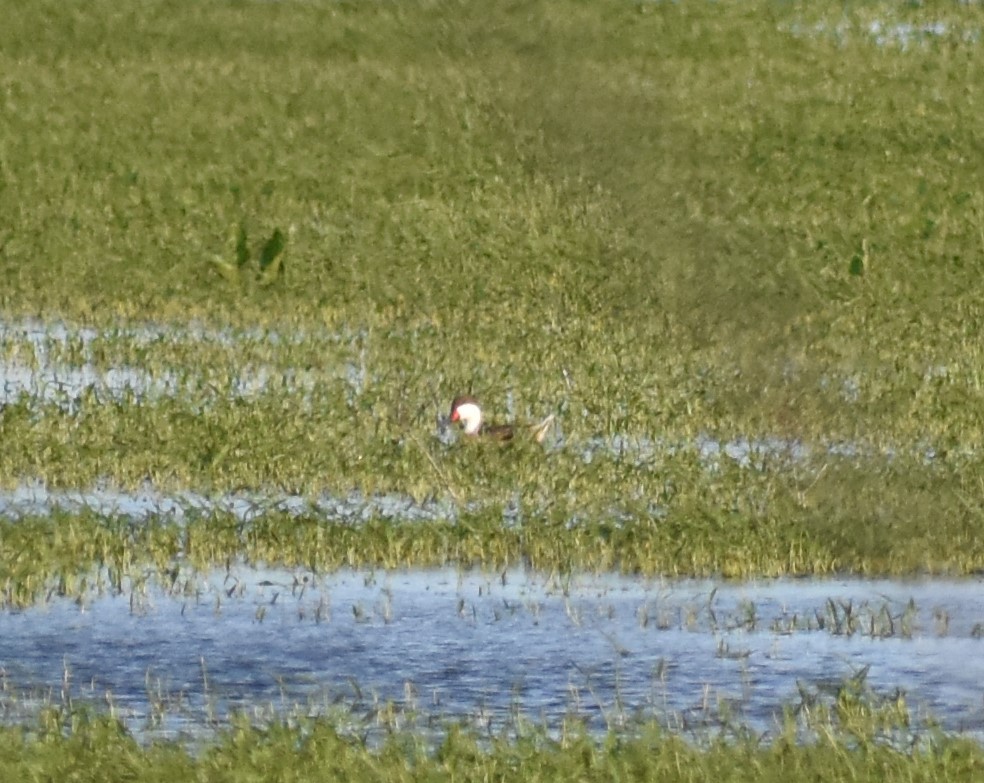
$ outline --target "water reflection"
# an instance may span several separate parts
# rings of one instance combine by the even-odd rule
[[[802,691],[818,693],[866,669],[868,684],[881,691],[901,690],[916,720],[933,714],[949,729],[984,738],[984,593],[979,582],[779,581],[739,584],[698,581],[651,581],[609,575],[550,578],[516,571],[498,575],[436,571],[318,575],[240,567],[205,575],[173,573],[168,579],[133,582],[117,595],[94,587],[80,600],[58,600],[25,610],[0,614],[0,666],[7,683],[1,711],[20,718],[34,704],[25,693],[60,701],[67,681],[71,698],[111,704],[134,730],[158,737],[198,731],[237,708],[264,715],[331,711],[341,705],[369,712],[390,701],[420,714],[463,719],[493,728],[520,713],[553,725],[575,713],[596,731],[647,714],[688,725],[716,720],[723,709],[735,720],[765,732]]]

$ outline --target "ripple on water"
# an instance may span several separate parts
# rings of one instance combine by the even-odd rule
[[[553,725],[575,712],[595,730],[637,714],[710,722],[725,702],[733,719],[766,731],[803,688],[819,694],[864,670],[868,685],[879,691],[903,690],[916,718],[934,715],[949,729],[984,738],[984,660],[979,633],[984,617],[984,593],[979,582],[804,581],[785,580],[738,584],[688,580],[646,580],[610,575],[551,578],[514,571],[499,575],[434,571],[319,575],[238,567],[228,572],[181,575],[172,582],[128,585],[121,595],[93,594],[80,601],[56,600],[41,606],[1,615],[0,666],[11,689],[1,699],[16,700],[18,691],[59,693],[67,670],[76,698],[110,701],[135,730],[147,731],[147,719],[158,716],[152,736],[203,730],[211,719],[237,709],[274,714],[292,709],[319,712],[340,707],[371,710],[373,704],[390,701],[424,714],[502,724],[518,711]],[[857,626],[836,625],[848,606]],[[161,712],[161,704],[181,703],[181,709]],[[883,622],[894,617],[891,634]]]

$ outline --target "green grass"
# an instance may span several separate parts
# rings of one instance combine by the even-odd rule
[[[177,396],[84,394],[78,399],[12,403],[1,414],[0,485],[32,480],[78,490],[97,484],[208,492],[383,493],[477,505],[485,525],[516,500],[531,527],[576,549],[585,534],[560,532],[570,519],[617,530],[616,519],[638,519],[614,553],[553,557],[584,565],[682,573],[971,572],[984,566],[974,534],[982,516],[977,445],[982,441],[979,259],[984,248],[984,207],[974,166],[980,147],[981,15],[973,5],[925,8],[891,3],[585,4],[562,0],[477,7],[455,1],[384,4],[153,1],[134,5],[1,4],[0,57],[0,309],[7,320],[40,316],[105,329],[87,349],[78,336],[46,341],[51,363],[105,370],[123,366],[179,385]],[[435,438],[435,416],[466,389],[480,393],[494,417],[558,415],[563,449],[447,447]],[[762,469],[701,463],[692,444],[699,439],[778,438],[812,445],[812,456],[791,466],[774,457]],[[125,328],[149,322],[234,337],[136,337]],[[944,33],[877,43],[871,21],[888,30],[944,22]],[[32,346],[9,334],[0,346],[9,361],[35,362]],[[241,398],[238,381],[264,371],[273,379],[261,392]],[[279,235],[287,246],[264,270],[263,247]],[[826,443],[857,445],[857,458],[827,455]],[[621,439],[642,447],[607,453],[590,445]],[[375,559],[372,539],[357,545],[360,562]]]
[[[5,310],[104,321],[120,317],[240,321],[440,319],[468,339],[501,334],[489,355],[529,330],[594,314],[607,326],[633,319],[631,336],[671,338],[673,351],[726,339],[790,352],[818,347],[826,359],[899,346],[894,326],[934,324],[937,338],[979,321],[980,309],[966,288],[975,276],[984,208],[969,157],[978,146],[979,46],[960,37],[981,24],[975,8],[903,9],[893,3],[712,5],[500,3],[480,9],[452,1],[384,6],[152,2],[134,6],[98,5],[84,14],[52,4],[5,8],[4,57]],[[258,243],[278,226],[290,235],[285,278],[275,289],[228,285],[210,262],[215,253],[234,258],[227,236],[242,223]],[[948,21],[954,33],[913,47],[877,46],[861,31],[867,19]],[[843,43],[788,31],[818,22],[849,25],[854,33]],[[516,308],[516,323],[491,322],[506,301]],[[865,256],[864,277],[849,274],[854,255]],[[929,335],[919,334],[926,348],[949,348]]]
[[[435,752],[415,735],[396,731],[377,749],[339,731],[330,720],[299,719],[296,723],[257,728],[241,720],[223,733],[215,745],[193,754],[172,742],[140,747],[114,720],[81,712],[68,719],[52,709],[36,728],[0,729],[0,774],[11,780],[71,777],[75,781],[159,781],[181,779],[245,781],[334,779],[370,781],[476,781],[480,780],[521,781],[617,780],[636,781],[782,781],[793,780],[856,781],[973,781],[984,766],[981,748],[970,742],[933,735],[909,749],[888,740],[900,726],[898,709],[874,707],[845,690],[823,718],[810,719],[816,740],[805,745],[796,741],[794,721],[769,741],[745,733],[733,739],[709,736],[702,744],[690,743],[655,726],[642,726],[633,736],[612,735],[600,742],[571,726],[558,741],[531,727],[517,732],[517,736],[483,739],[457,727],[449,727]]]
[[[449,520],[392,522],[377,518],[364,523],[328,523],[313,512],[296,516],[274,510],[262,511],[246,523],[223,511],[194,513],[180,526],[165,514],[142,523],[89,512],[0,521],[0,583],[4,605],[21,606],[54,594],[75,597],[92,585],[95,570],[111,588],[127,578],[144,578],[148,565],[161,574],[183,561],[202,571],[233,560],[304,567],[323,574],[343,567],[398,568],[455,565],[493,570],[521,564],[542,572],[619,571],[629,573],[747,578],[755,576],[861,574],[870,576],[928,574],[958,576],[979,573],[984,554],[979,534],[980,506],[972,500],[979,480],[968,486],[935,477],[922,486],[912,486],[913,473],[905,469],[882,471],[873,487],[850,466],[834,467],[812,486],[802,490],[781,475],[718,475],[715,483],[703,473],[677,464],[671,477],[664,465],[661,480],[681,483],[681,489],[663,489],[664,510],[655,516],[647,502],[635,498],[582,500],[544,487],[531,487],[518,501],[522,524],[503,524],[507,502],[489,499]],[[686,484],[692,479],[700,494]]]
[[[973,573],[983,569],[980,443],[984,440],[980,281],[984,226],[980,173],[984,17],[977,5],[878,2],[596,3],[556,0],[478,5],[447,0],[386,3],[153,0],[137,3],[0,2],[0,316],[69,323],[69,341],[46,340],[52,364],[101,370],[125,367],[179,384],[179,395],[65,395],[11,403],[0,412],[0,486],[39,480],[53,487],[152,486],[163,491],[395,495],[468,507],[455,520],[349,527],[269,512],[247,527],[219,514],[192,520],[184,531],[163,519],[142,527],[88,514],[0,522],[0,579],[7,604],[29,603],[53,588],[69,595],[94,567],[113,579],[184,555],[202,567],[234,556],[332,569],[341,565],[529,564],[548,570],[588,568],[679,574]],[[958,744],[917,759],[882,748],[726,750],[721,763],[668,741],[675,773],[649,768],[646,753],[623,753],[640,767],[616,769],[600,749],[538,755],[539,771],[481,753],[460,776],[743,778],[827,773],[890,781],[897,760],[917,778],[957,777],[980,756]],[[446,445],[435,437],[435,415],[464,390],[477,392],[495,417],[557,415],[562,447]],[[804,460],[706,464],[694,445],[702,435],[719,440],[777,438],[814,448]],[[147,323],[235,335],[233,339],[141,338],[125,329]],[[188,771],[205,762],[162,750],[123,750],[138,768],[150,757]],[[8,362],[38,363],[29,342],[7,334],[0,351]],[[274,379],[251,397],[237,392],[239,380],[261,371]],[[64,748],[52,739],[51,763],[90,751]],[[524,524],[503,526],[501,510],[516,503]],[[447,769],[401,766],[408,776],[441,777]],[[104,331],[86,348],[76,330],[88,325]],[[856,456],[828,454],[826,444],[854,444]],[[279,236],[286,246],[273,262],[262,249]],[[637,445],[622,452],[591,445],[622,440]]]
[[[974,295],[984,210],[971,161],[978,146],[979,47],[958,34],[981,23],[975,8],[915,9],[888,4],[753,4],[738,8],[610,3],[597,7],[555,2],[475,8],[457,3],[254,5],[153,2],[130,7],[98,6],[84,14],[53,4],[5,8],[3,125],[4,309],[9,313],[61,313],[74,320],[139,319],[339,323],[436,328],[438,345],[425,353],[438,371],[503,380],[512,364],[552,370],[586,353],[608,371],[612,354],[642,354],[652,369],[678,365],[682,356],[708,349],[714,366],[737,364],[761,381],[806,363],[800,394],[822,369],[894,370],[897,356],[919,377],[928,366],[976,367],[980,307]],[[242,224],[258,244],[277,227],[289,234],[284,277],[276,285],[228,284],[211,261],[216,254],[234,260],[231,236]],[[908,49],[876,45],[860,31],[868,18],[948,20],[956,32]],[[788,32],[819,21],[856,30],[844,43]],[[862,277],[850,274],[855,257],[864,258]]]

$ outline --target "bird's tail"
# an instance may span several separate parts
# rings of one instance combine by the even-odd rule
[[[553,422],[556,417],[552,414],[537,424],[530,425],[530,429],[533,435],[534,440],[538,443],[542,443],[545,439]]]

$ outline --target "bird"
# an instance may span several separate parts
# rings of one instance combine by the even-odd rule
[[[450,418],[453,423],[461,423],[465,435],[486,437],[491,440],[506,442],[513,439],[519,427],[511,424],[489,424],[484,422],[481,408],[477,399],[468,395],[456,396],[452,402]],[[550,415],[542,421],[528,427],[536,443],[542,443],[555,416]]]

